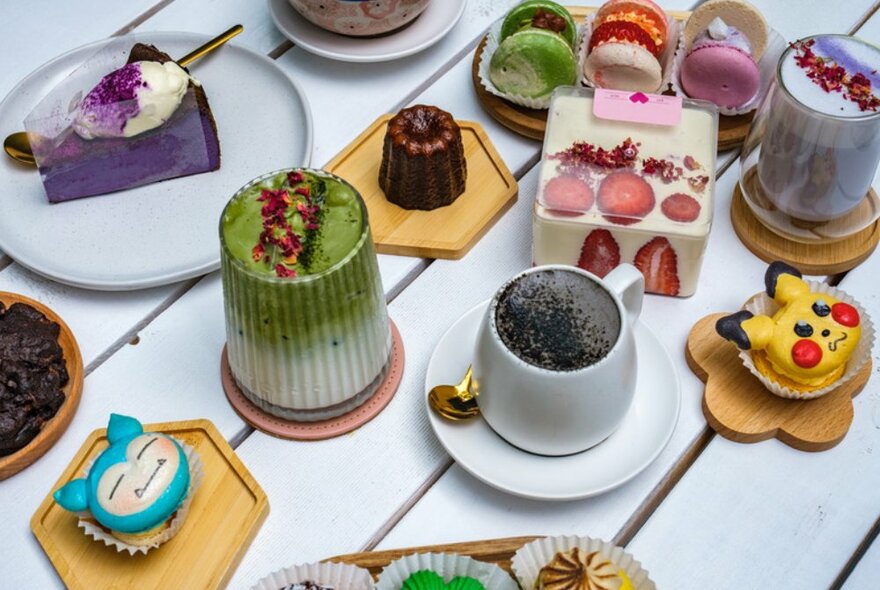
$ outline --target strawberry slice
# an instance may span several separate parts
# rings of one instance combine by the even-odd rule
[[[700,203],[692,197],[683,193],[675,193],[661,202],[661,210],[665,216],[671,220],[679,222],[691,222],[695,220],[699,217],[701,209]]]
[[[609,21],[601,24],[593,31],[590,37],[589,52],[596,47],[605,43],[632,43],[641,46],[659,58],[660,48],[646,30],[634,22],[622,21]]]
[[[619,246],[609,230],[603,229],[597,229],[590,232],[586,237],[583,244],[577,266],[602,278],[606,276],[611,270],[620,264],[620,251]]]
[[[649,292],[668,295],[679,295],[680,283],[677,271],[677,256],[669,241],[662,237],[655,237],[639,249],[634,259],[634,265],[641,271],[645,278],[645,291]]]
[[[620,171],[607,176],[602,182],[598,191],[598,207],[608,221],[621,225],[628,225],[638,222],[654,208],[655,204],[654,192],[650,185],[641,177],[629,171]]]
[[[594,193],[588,184],[579,178],[571,175],[553,177],[544,187],[543,200],[543,205],[547,208],[561,214],[576,215],[591,208],[594,200]]]

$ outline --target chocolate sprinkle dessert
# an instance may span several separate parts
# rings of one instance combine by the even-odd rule
[[[576,273],[557,270],[545,270],[527,274],[507,285],[499,297],[495,313],[496,330],[505,346],[525,362],[551,371],[573,371],[593,365],[605,357],[617,341],[620,331],[620,316],[615,302],[603,288],[588,278]]]
[[[66,398],[62,390],[69,380],[61,347],[57,341],[60,329],[58,324],[47,319],[41,312],[26,304],[16,303],[7,308],[0,302],[0,456],[9,455],[26,446],[40,431],[44,424],[54,416]]]

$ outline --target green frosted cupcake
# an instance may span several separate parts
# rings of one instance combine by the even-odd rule
[[[557,33],[562,36],[572,49],[574,50],[577,36],[577,27],[570,13],[562,6],[550,0],[529,0],[513,8],[504,19],[501,29],[499,41],[503,41],[512,35],[522,30],[537,28]]]
[[[477,580],[473,578],[465,576],[460,576],[453,578],[447,585],[441,576],[432,570],[422,570],[414,573],[405,580],[401,586],[401,590],[485,590],[484,586]]]
[[[505,39],[491,57],[489,75],[492,84],[502,92],[532,98],[548,97],[557,86],[574,84],[577,78],[577,65],[575,56],[571,48],[559,34],[540,29],[527,29],[518,32]]]

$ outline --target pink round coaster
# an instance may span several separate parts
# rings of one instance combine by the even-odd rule
[[[225,394],[236,413],[249,424],[265,433],[281,438],[295,440],[322,440],[332,438],[349,432],[368,422],[384,409],[396,393],[402,378],[404,366],[404,348],[400,334],[394,322],[389,319],[392,336],[392,348],[387,376],[374,394],[363,404],[350,412],[332,419],[310,422],[289,421],[273,415],[260,408],[244,396],[232,375],[225,345],[221,355],[221,380]]]

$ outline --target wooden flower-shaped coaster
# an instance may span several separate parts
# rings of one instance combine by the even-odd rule
[[[851,379],[833,391],[813,400],[785,399],[767,391],[761,383],[743,364],[734,345],[727,342],[715,332],[715,321],[727,314],[719,313],[704,317],[695,324],[687,338],[686,359],[691,370],[706,384],[702,407],[708,423],[718,433],[735,442],[752,443],[774,438],[796,449],[813,452],[827,450],[838,444],[845,437],[854,416],[852,400],[863,388],[871,375],[872,365],[870,361]]]

